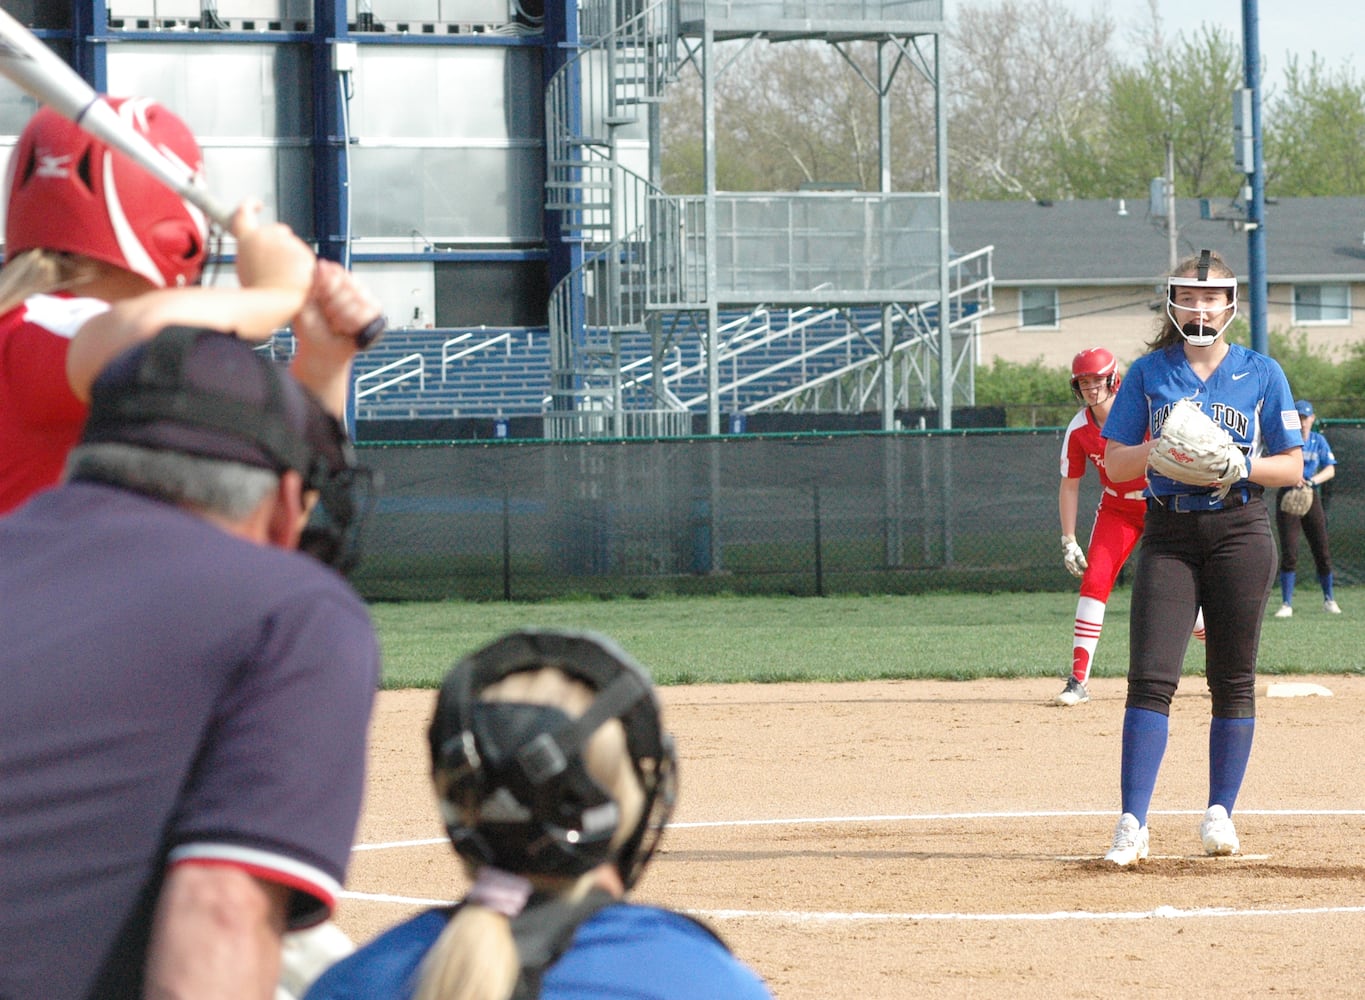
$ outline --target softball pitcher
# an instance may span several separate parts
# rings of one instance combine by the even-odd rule
[[[1240,846],[1231,815],[1248,764],[1254,731],[1256,659],[1262,623],[1277,564],[1275,544],[1263,488],[1294,485],[1302,479],[1302,436],[1287,380],[1277,362],[1222,338],[1236,313],[1237,278],[1218,255],[1206,250],[1178,265],[1169,279],[1166,317],[1147,354],[1135,361],[1115,399],[1104,429],[1106,466],[1114,479],[1133,478],[1149,467],[1148,508],[1132,597],[1128,686],[1121,750],[1121,814],[1106,860],[1125,866],[1148,856],[1147,816],[1167,741],[1170,705],[1177,687],[1189,629],[1202,605],[1206,623],[1206,678],[1212,701],[1207,808],[1199,828],[1203,849],[1210,855],[1235,854]],[[1169,445],[1159,443],[1164,424],[1180,400],[1193,400],[1228,449],[1209,460],[1187,449],[1174,457],[1191,465],[1172,478]]]

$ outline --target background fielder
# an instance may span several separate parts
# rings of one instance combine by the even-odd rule
[[[1300,533],[1300,527],[1308,542],[1323,595],[1325,612],[1339,615],[1340,609],[1334,597],[1334,577],[1329,546],[1322,485],[1335,477],[1336,459],[1324,435],[1312,430],[1316,417],[1311,401],[1300,399],[1295,404],[1304,441],[1303,483],[1313,488],[1313,502],[1307,511],[1300,516],[1291,515],[1283,506],[1286,489],[1278,492],[1276,517],[1280,551],[1280,581],[1282,605],[1274,617],[1287,618],[1292,616]]]

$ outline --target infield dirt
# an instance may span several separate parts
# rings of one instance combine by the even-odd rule
[[[1173,708],[1170,740],[1150,818],[1152,858],[1128,870],[1101,862],[1116,822],[1124,681],[1095,678],[1090,703],[1062,710],[1049,704],[1061,685],[1054,679],[699,686],[662,688],[668,725],[679,741],[681,794],[675,821],[636,898],[693,912],[709,921],[783,1000],[900,1000],[916,996],[1059,1000],[1063,998],[1240,996],[1353,997],[1365,995],[1365,780],[1365,677],[1297,677],[1330,688],[1333,697],[1264,698],[1268,678],[1261,678],[1255,748],[1236,812],[1243,857],[1208,859],[1201,854],[1197,827],[1206,801],[1209,700],[1201,677],[1185,677]],[[458,897],[465,883],[438,823],[428,783],[425,737],[434,691],[381,692],[373,725],[369,789],[358,845],[437,841],[356,851],[346,889],[365,898],[344,899],[337,922],[359,942],[432,901]]]

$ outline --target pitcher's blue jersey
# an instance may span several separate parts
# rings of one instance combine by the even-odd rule
[[[1141,356],[1131,365],[1119,389],[1103,429],[1103,438],[1124,445],[1138,445],[1149,436],[1156,438],[1172,406],[1181,399],[1190,398],[1221,427],[1225,429],[1254,465],[1257,456],[1273,455],[1304,444],[1294,400],[1282,369],[1273,359],[1235,344],[1206,382],[1193,371],[1184,354],[1183,343]],[[1148,494],[1154,496],[1209,492],[1213,489],[1181,483],[1148,470]]]

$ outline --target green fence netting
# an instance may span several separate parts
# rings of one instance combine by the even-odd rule
[[[1063,568],[1058,543],[1057,493],[1062,430],[810,434],[567,442],[502,440],[361,445],[361,460],[383,472],[384,486],[365,534],[365,558],[353,581],[369,600],[535,600],[557,597],[705,593],[909,593],[936,590],[1069,590],[1076,584]],[[1324,428],[1340,467],[1326,499],[1336,576],[1348,585],[1365,576],[1365,496],[1357,470],[1365,468],[1365,423],[1342,422]],[[1100,491],[1092,472],[1083,481],[1080,535],[1086,537]]]

